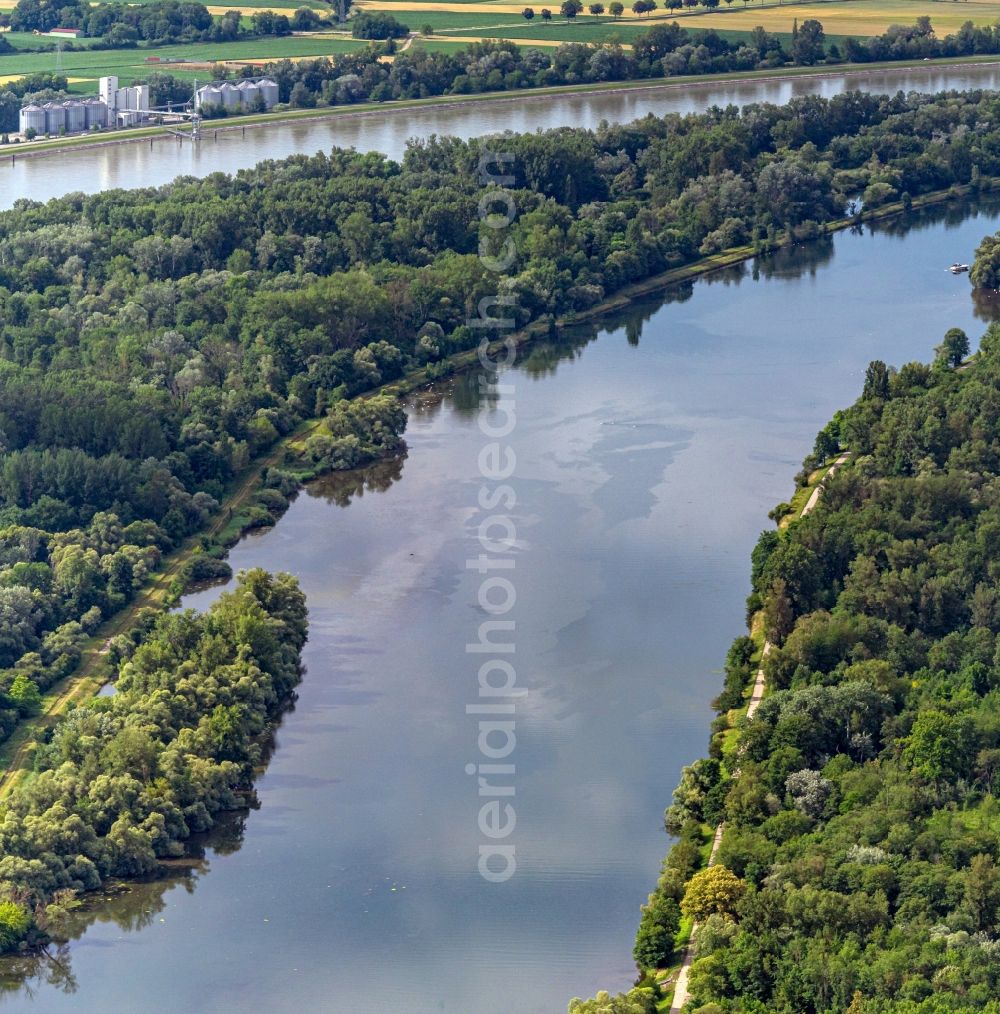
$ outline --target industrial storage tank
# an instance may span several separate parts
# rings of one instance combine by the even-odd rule
[[[228,82],[223,82],[219,87],[222,104],[227,110],[234,110],[240,107],[241,94],[238,88],[234,85]]]
[[[37,134],[44,134],[46,131],[46,117],[45,110],[40,106],[36,104],[30,104],[20,109],[19,124],[20,132],[23,134],[32,129]]]
[[[270,109],[278,103],[280,98],[279,86],[273,80],[265,78],[258,82],[258,86],[266,108]]]
[[[83,102],[76,100],[68,100],[63,103],[63,107],[65,111],[65,126],[67,131],[72,133],[84,131],[86,128],[86,110]]]
[[[84,100],[84,105],[86,120],[86,128],[89,129],[96,126],[105,127],[108,123],[108,111],[107,106],[104,102],[97,98],[89,98]]]
[[[243,80],[237,86],[241,96],[241,107],[245,110],[253,110],[257,104],[257,100],[261,97],[261,91],[260,87],[256,82],[249,80]]]
[[[66,112],[64,108],[61,104],[54,102],[46,102],[43,107],[45,111],[46,128],[46,132],[50,134],[56,134],[66,127]]]
[[[197,96],[196,105],[198,109],[205,107],[217,107],[222,105],[222,99],[220,89],[214,85],[207,85],[197,90]]]

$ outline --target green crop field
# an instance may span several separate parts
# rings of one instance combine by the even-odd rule
[[[59,53],[57,69],[57,53],[16,53],[0,56],[0,80],[37,72],[59,72],[70,78],[93,80],[106,75],[118,75],[123,82],[145,77],[153,71],[162,70],[176,75],[208,78],[207,70],[193,68],[188,65],[162,62],[171,59],[181,59],[202,65],[215,62],[247,60],[269,61],[289,57],[319,56],[348,51],[367,46],[366,42],[343,38],[295,37],[258,39],[227,43],[195,43],[151,49],[107,50],[84,50]],[[73,90],[82,91],[89,90],[77,80]],[[148,56],[160,57],[160,63],[146,63]]]
[[[518,14],[499,13],[495,14],[483,13],[462,14],[442,12],[416,10],[407,14],[405,22],[412,31],[419,31],[423,25],[431,25],[435,31],[445,35],[463,31],[473,34],[486,32],[493,29],[502,30],[521,28],[529,23]],[[532,25],[541,20],[536,18]]]

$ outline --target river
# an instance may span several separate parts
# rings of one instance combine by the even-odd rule
[[[481,577],[465,565],[478,554],[480,393],[475,375],[462,376],[411,399],[407,459],[320,482],[298,497],[275,529],[245,539],[232,551],[233,566],[286,569],[298,575],[308,596],[311,631],[299,701],[283,721],[270,765],[258,784],[261,807],[230,827],[190,875],[137,889],[81,920],[80,937],[4,1001],[4,1010],[83,1014],[113,1011],[233,1014],[246,1010],[343,1014],[559,1014],[570,996],[630,985],[630,939],[668,843],[659,818],[683,765],[704,752],[723,653],[742,628],[751,549],[771,506],[791,495],[792,479],[818,428],[858,394],[867,361],[925,359],[950,325],[980,334],[967,280],[944,270],[1000,225],[1000,201],[985,209],[942,208],[876,229],[844,233],[679,287],[559,342],[530,346],[504,377],[516,406],[514,487],[516,666],[527,695],[517,702],[515,876],[504,884],[489,884],[476,873],[479,797],[465,767],[477,757],[476,672],[482,657],[465,653],[483,616],[475,603]],[[186,604],[203,609],[219,592],[215,589],[187,597]]]
[[[625,122],[649,114],[698,112],[714,104],[784,103],[801,95],[831,96],[853,88],[877,93],[914,90],[930,92],[948,89],[993,88],[1000,86],[1000,63],[917,67],[741,81],[709,81],[600,92],[526,97],[438,106],[381,109],[367,114],[352,114],[236,130],[207,130],[205,139],[196,145],[165,134],[156,140],[75,150],[41,157],[18,157],[15,149],[6,149],[0,157],[0,210],[21,198],[44,200],[72,191],[95,192],[111,189],[163,185],[179,175],[203,176],[218,171],[230,173],[253,166],[263,158],[282,158],[295,153],[311,153],[337,146],[380,151],[397,160],[403,155],[407,139],[435,134],[468,137],[507,130],[526,131],[562,126],[595,125],[602,120]]]

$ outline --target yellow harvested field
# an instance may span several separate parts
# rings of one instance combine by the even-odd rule
[[[979,24],[992,24],[1000,20],[1000,2],[980,2],[947,3],[934,0],[848,0],[842,3],[829,2],[792,4],[755,10],[751,4],[747,9],[735,7],[728,11],[676,19],[685,27],[710,28],[748,31],[759,25],[771,31],[790,32],[795,19],[815,18],[821,22],[827,35],[869,36],[881,34],[892,24],[913,24],[919,16],[929,16],[938,37],[955,32],[966,20]]]
[[[19,80],[25,77],[24,73],[12,75],[0,76],[0,87],[14,81]],[[71,84],[77,83],[88,82],[94,80],[90,78],[70,77],[66,81]]]
[[[394,12],[402,18],[406,13],[432,12],[459,13],[521,14],[525,7],[532,4],[501,2],[494,3],[486,2],[450,3],[439,0],[417,0],[398,2],[391,0],[358,0],[355,6],[362,9]]]

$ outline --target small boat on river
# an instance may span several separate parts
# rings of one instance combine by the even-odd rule
[[[959,274],[969,271],[969,265],[967,264],[955,262],[951,265],[949,269],[952,274]]]

